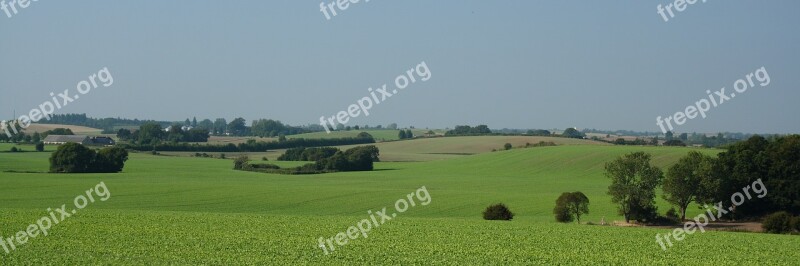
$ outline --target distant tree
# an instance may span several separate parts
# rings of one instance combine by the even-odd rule
[[[672,141],[674,139],[674,135],[672,131],[667,131],[665,134],[665,140],[668,141]]]
[[[356,125],[352,128],[355,130],[359,130],[361,128],[357,125]]]
[[[680,140],[676,139],[672,139],[667,141],[662,145],[667,146],[686,146],[686,144]]]
[[[94,162],[92,166],[92,172],[107,173],[115,173],[120,172],[124,169],[124,164],[128,159],[128,153],[125,149],[118,147],[110,147],[102,149],[98,152]]]
[[[71,129],[63,128],[56,128],[54,129],[43,132],[45,133],[41,134],[45,136],[52,135],[74,135],[73,131]]]
[[[157,144],[165,137],[165,133],[160,125],[156,123],[146,123],[141,125],[139,130],[137,132],[137,137],[136,141],[140,144],[148,145],[153,144]]]
[[[217,118],[213,124],[213,134],[216,135],[225,135],[227,128],[228,124],[224,118]]]
[[[205,119],[201,121],[200,121],[196,127],[198,129],[202,129],[213,133],[214,129],[214,122],[213,122],[209,119]]]
[[[122,128],[117,131],[117,138],[120,140],[126,141],[131,139],[132,137],[132,133],[131,131],[127,129]]]
[[[575,217],[580,224],[580,216],[583,214],[589,214],[589,199],[583,193],[578,191],[578,192],[563,192],[556,201],[556,206],[554,209],[554,213],[558,222],[571,222]]]
[[[193,117],[191,124],[192,127],[195,128],[199,125],[198,124],[196,117]]]
[[[562,136],[570,138],[583,138],[584,136],[585,135],[574,128],[567,128],[562,134]]]
[[[398,138],[402,140],[407,138],[406,133],[404,130],[400,130],[398,134]]]
[[[506,205],[501,203],[497,204],[491,205],[484,210],[483,215],[484,220],[512,220],[514,215]]]
[[[40,141],[36,143],[35,150],[38,152],[43,152],[44,150],[44,143]]]
[[[656,136],[651,140],[650,145],[657,146],[659,143],[659,138],[660,137]]]
[[[680,218],[683,221],[686,217],[686,210],[691,202],[706,203],[703,199],[709,198],[703,194],[708,193],[716,189],[709,183],[713,177],[712,173],[713,159],[696,151],[691,151],[668,169],[666,176],[663,182],[664,199],[679,208]]]
[[[278,137],[279,142],[283,142],[287,141],[287,140],[286,136],[281,134],[280,136],[279,134],[279,139]]]
[[[387,129],[393,130],[397,130],[398,129],[398,125],[396,123],[392,123],[388,125],[387,124]]]
[[[56,151],[50,156],[50,172],[55,173],[88,173],[91,169],[91,165],[95,160],[96,153],[92,150],[80,144],[74,143],[67,143],[58,147]]]
[[[634,152],[623,156],[605,165],[605,175],[612,180],[608,193],[612,198],[612,202],[619,205],[618,207],[619,213],[625,217],[626,223],[633,219],[641,221],[654,218],[656,210],[655,203],[655,188],[660,185],[663,178],[663,172],[658,168],[650,164],[651,155],[643,152]]]
[[[680,140],[685,142],[688,141],[688,135],[687,133],[683,133],[679,135],[679,138]]]
[[[41,140],[41,135],[37,132],[35,132],[32,136],[31,142],[32,141],[34,143],[39,143]]]
[[[504,146],[504,149],[507,150],[511,150],[513,148],[512,144],[508,143],[507,142]]]
[[[187,118],[184,123],[183,126],[191,126],[192,124],[192,122]]]
[[[243,136],[247,135],[247,129],[245,119],[244,119],[240,117],[235,119],[228,124],[227,128],[227,132],[234,136]]]
[[[405,133],[407,139],[411,139],[415,137],[414,136],[413,132],[409,129],[407,129],[406,131],[406,135]]]

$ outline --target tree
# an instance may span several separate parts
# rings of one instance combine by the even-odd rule
[[[651,155],[643,152],[634,152],[623,156],[605,165],[605,175],[613,180],[609,188],[608,194],[612,197],[612,202],[619,205],[618,208],[619,213],[625,217],[626,223],[633,219],[640,221],[647,220],[654,217],[656,211],[655,202],[655,188],[660,185],[663,178],[663,172],[658,168],[650,164]]]
[[[692,151],[669,168],[663,182],[663,189],[664,193],[663,198],[673,205],[677,206],[681,214],[680,219],[685,221],[686,215],[686,211],[690,203],[697,201],[699,204],[708,203],[703,200],[709,197],[702,195],[713,188],[702,188],[708,186],[709,182],[712,178],[712,171],[713,159],[696,151]]]
[[[414,137],[414,136],[413,132],[409,129],[407,129],[405,134],[407,139],[413,139]]]
[[[136,141],[140,144],[148,145],[151,144],[156,144],[160,142],[164,137],[165,133],[160,125],[156,123],[146,123],[141,125],[139,130],[137,132],[137,137]]]
[[[387,129],[393,130],[397,130],[398,126],[396,123],[392,123],[388,125],[387,124]]]
[[[684,142],[688,141],[688,135],[687,133],[683,133],[679,135],[679,139]]]
[[[245,124],[245,119],[243,118],[236,118],[227,125],[227,132],[234,136],[245,136],[247,133],[247,128]]]
[[[123,140],[126,141],[131,139],[132,138],[132,134],[130,130],[122,128],[118,130],[117,135],[116,135],[119,140]]]
[[[103,149],[98,152],[96,157],[95,162],[92,166],[92,172],[105,173],[116,173],[122,171],[124,167],[124,163],[128,160],[128,153],[125,149],[118,147],[109,147]]]
[[[39,143],[41,141],[41,137],[40,133],[36,132],[34,132],[34,135],[33,133],[31,141],[34,143]]]
[[[191,124],[192,127],[195,128],[199,125],[198,124],[196,117],[193,117]]]
[[[508,143],[507,142],[504,146],[504,149],[507,150],[511,150],[513,148],[512,144]]]
[[[512,220],[514,215],[506,205],[501,203],[497,204],[491,205],[484,210],[483,215],[484,220]]]
[[[213,124],[213,134],[216,135],[224,135],[226,132],[227,126],[228,124],[224,118],[217,118]]]
[[[561,134],[565,137],[570,138],[583,138],[584,136],[585,135],[577,130],[578,129],[572,128],[568,128]]]
[[[406,133],[404,130],[400,130],[398,134],[399,139],[401,139],[402,140],[407,138]]]
[[[191,126],[192,124],[192,122],[187,118],[184,122],[183,126]]]
[[[37,142],[35,147],[36,151],[41,152],[45,151],[44,150],[44,143],[40,141],[38,142]]]
[[[672,141],[674,137],[674,133],[671,131],[667,131],[665,134],[665,140],[668,141]]]
[[[58,147],[56,151],[51,156],[49,160],[50,162],[50,172],[55,173],[88,173],[91,169],[91,165],[95,160],[96,153],[92,150],[80,144],[74,143],[67,143]]]
[[[554,213],[558,222],[571,222],[575,217],[580,224],[580,216],[583,214],[589,214],[589,199],[583,193],[578,191],[578,192],[563,192],[556,201],[556,206],[554,209]]]
[[[249,160],[248,156],[244,155],[237,157],[234,161],[234,170],[243,170],[247,168],[247,163],[248,165]]]

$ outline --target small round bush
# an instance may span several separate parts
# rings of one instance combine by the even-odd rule
[[[17,152],[20,150],[16,147],[12,147],[10,150],[10,152]]]
[[[492,206],[487,207],[483,214],[483,218],[486,220],[509,220],[513,219],[514,214],[504,204],[500,203],[501,204],[490,205]]]
[[[771,233],[779,234],[788,233],[792,232],[792,217],[788,212],[782,211],[768,215],[764,220],[762,227],[766,232]]]

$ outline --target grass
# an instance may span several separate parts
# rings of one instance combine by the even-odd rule
[[[591,213],[581,218],[586,221],[621,220],[605,192],[609,182],[602,172],[604,163],[628,152],[643,151],[652,153],[656,166],[667,167],[692,149],[684,148],[584,145],[592,142],[569,140],[569,145],[512,150],[424,162],[383,162],[375,164],[377,171],[341,173],[305,176],[290,176],[234,171],[230,160],[133,154],[123,173],[70,175],[9,173],[0,173],[0,236],[10,236],[48,213],[44,210],[71,203],[73,198],[101,181],[105,182],[112,195],[108,201],[96,202],[51,230],[51,235],[34,239],[10,254],[0,253],[0,265],[30,264],[429,264],[617,264],[746,263],[788,264],[800,258],[794,250],[800,239],[792,236],[714,232],[693,235],[664,253],[655,241],[655,233],[667,233],[666,229],[565,225],[555,223],[551,213],[555,200],[562,191],[582,191],[589,197]],[[430,205],[414,207],[371,232],[368,239],[358,238],[327,257],[317,245],[317,237],[331,237],[368,216],[367,210],[393,209],[393,203],[422,186],[426,186],[432,198]],[[440,152],[451,152],[460,144],[465,153],[491,146],[491,137],[433,138],[447,143],[418,144],[413,141],[389,142],[415,146],[402,151],[412,155],[440,151],[430,146],[446,147]],[[0,153],[0,171],[46,171],[48,153]],[[502,202],[518,215],[510,222],[489,222],[481,219],[480,213],[488,204]],[[668,206],[659,199],[660,210],[664,212]],[[703,153],[714,154],[719,150],[701,149]],[[279,162],[284,166],[300,162]]]

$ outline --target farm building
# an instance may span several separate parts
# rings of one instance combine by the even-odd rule
[[[84,135],[49,135],[43,140],[44,144],[53,145],[60,145],[68,143],[78,143],[84,145],[89,145],[93,144],[92,140],[88,136]]]

